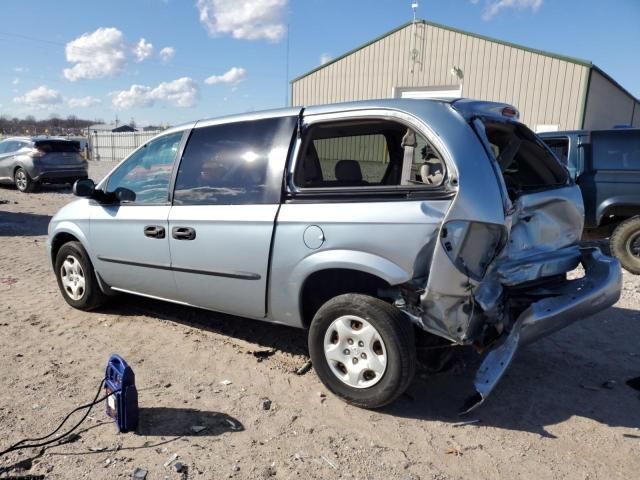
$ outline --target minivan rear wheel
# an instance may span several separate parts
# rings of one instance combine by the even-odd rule
[[[611,253],[619,259],[623,268],[634,274],[640,274],[640,216],[636,216],[621,222],[614,230],[610,238],[610,245]]]
[[[331,299],[320,308],[312,320],[308,338],[310,355],[317,375],[329,390],[349,403],[364,408],[380,408],[392,402],[403,393],[412,381],[416,366],[416,352],[413,325],[399,310],[382,300],[362,294],[344,294]]]
[[[32,180],[28,174],[24,169],[20,167],[15,171],[14,176],[14,182],[17,189],[21,192],[26,193],[34,191],[36,187],[36,183]]]
[[[56,256],[55,271],[58,285],[66,302],[73,307],[82,310],[92,310],[104,304],[107,296],[100,290],[93,267],[86,251],[78,241],[71,241],[64,244],[59,250]]]

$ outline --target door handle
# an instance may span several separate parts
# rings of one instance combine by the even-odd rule
[[[165,238],[165,228],[161,226],[153,225],[149,226],[145,226],[144,228],[144,232],[145,236],[152,238],[160,239]]]
[[[179,240],[194,240],[196,237],[196,229],[189,227],[185,227],[177,226],[172,228],[172,235],[174,239]]]

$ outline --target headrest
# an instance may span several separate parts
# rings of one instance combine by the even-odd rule
[[[363,178],[360,166],[358,162],[354,160],[341,160],[336,163],[335,168],[335,176],[338,181],[345,182],[361,182]]]

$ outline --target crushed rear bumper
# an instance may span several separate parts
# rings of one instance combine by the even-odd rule
[[[475,376],[474,385],[477,393],[467,400],[462,413],[468,413],[482,404],[500,380],[512,361],[519,346],[529,343],[569,325],[578,319],[585,318],[607,308],[616,303],[620,296],[622,277],[619,260],[605,255],[597,248],[580,248],[580,261],[585,271],[584,277],[573,280],[568,280],[558,287],[554,286],[553,295],[534,302],[517,318],[507,336],[487,354]]]

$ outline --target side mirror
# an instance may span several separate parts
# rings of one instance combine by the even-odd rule
[[[81,179],[76,181],[73,185],[72,190],[74,195],[80,197],[93,197],[95,190],[95,182],[90,179]]]
[[[119,203],[126,202],[131,202],[135,201],[136,197],[135,192],[129,189],[122,187],[117,187],[113,193],[113,195]]]

